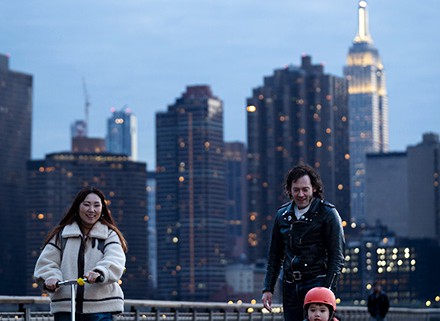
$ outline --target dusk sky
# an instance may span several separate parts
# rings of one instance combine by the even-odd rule
[[[130,107],[138,119],[139,139],[139,160],[147,162],[148,170],[153,170],[155,165],[155,112],[166,110],[185,90],[186,86],[204,84],[211,86],[213,93],[224,102],[224,123],[225,141],[246,141],[246,98],[250,96],[253,88],[262,85],[264,76],[270,76],[274,70],[290,64],[299,65],[303,54],[311,55],[313,63],[323,63],[326,72],[341,77],[348,52],[357,30],[357,0],[273,0],[269,1],[255,0],[220,1],[216,0],[62,0],[43,0],[23,1],[2,1],[0,16],[0,53],[9,55],[11,70],[28,73],[34,76],[32,159],[42,159],[44,154],[70,150],[70,125],[76,120],[84,118],[84,106],[83,77],[90,97],[89,136],[105,138],[106,121],[110,114],[110,108]],[[385,66],[389,103],[390,151],[404,151],[408,145],[420,143],[424,132],[440,133],[440,0],[409,1],[387,0],[368,0],[370,34]]]

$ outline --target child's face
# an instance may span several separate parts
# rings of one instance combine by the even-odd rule
[[[325,304],[313,303],[308,307],[307,313],[307,317],[309,321],[328,321],[330,317],[330,313],[329,309]]]

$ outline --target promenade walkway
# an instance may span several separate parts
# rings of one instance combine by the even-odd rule
[[[231,304],[216,302],[190,302],[143,300],[126,300],[126,312],[114,317],[116,321],[284,321],[281,306],[274,306],[274,313],[269,313],[262,309],[261,303],[255,304],[246,303],[240,304],[235,303]],[[54,321],[48,310],[49,299],[45,297],[34,297],[0,296],[0,321]],[[440,321],[440,309],[426,309],[392,308],[387,316],[387,321]],[[366,307],[338,306],[337,315],[344,321],[370,321]]]

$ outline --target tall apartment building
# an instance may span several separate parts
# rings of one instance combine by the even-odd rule
[[[0,53],[0,174],[0,255],[1,259],[0,270],[0,295],[24,295],[24,281],[22,277],[24,273],[24,261],[25,255],[24,232],[25,204],[27,196],[26,192],[26,162],[30,159],[31,151],[31,132],[32,110],[33,79],[31,75],[11,70],[9,66],[9,57]]]
[[[254,89],[251,97],[247,99],[248,173],[248,236],[249,256],[252,262],[266,257],[273,221],[277,208],[289,200],[284,190],[285,176],[290,168],[300,163],[307,163],[319,171],[325,187],[324,193],[327,200],[335,204],[343,220],[348,220],[350,216],[349,209],[350,188],[349,182],[348,120],[347,87],[346,80],[340,77],[325,74],[323,66],[312,64],[310,56],[303,56],[301,66],[289,66],[283,69],[277,69],[272,76],[265,77],[263,85]]]
[[[220,288],[225,282],[225,165],[223,157],[224,146],[223,137],[223,108],[222,101],[213,95],[209,86],[188,86],[183,94],[164,112],[156,113],[156,196],[156,213],[158,256],[158,291],[163,299],[205,301],[219,292]]]
[[[148,299],[151,292],[147,265],[148,251],[148,243],[146,235],[147,226],[146,163],[130,161],[127,156],[111,154],[73,153],[55,153],[47,155],[45,159],[29,161],[27,165],[28,185],[26,194],[27,198],[26,232],[20,234],[26,242],[26,271],[25,275],[26,289],[27,294],[38,295],[40,291],[32,278],[35,263],[46,235],[61,219],[71,204],[78,191],[84,186],[95,186],[102,190],[106,196],[109,208],[121,231],[124,235],[128,243],[128,249],[126,265],[126,272],[122,278],[122,287],[126,298],[133,299]]]
[[[231,261],[244,259],[246,254],[246,247],[247,239],[246,235],[247,229],[247,183],[246,179],[247,169],[247,150],[245,144],[240,142],[225,142],[225,146],[224,157],[226,165],[226,209],[227,239],[229,243],[226,252],[227,256]]]
[[[111,109],[112,115],[107,121],[107,127],[106,148],[109,153],[122,154],[130,156],[133,161],[137,160],[138,156],[138,149],[137,142],[138,138],[137,129],[137,118],[132,112],[130,108],[126,108],[117,112],[115,109]]]
[[[365,215],[365,165],[366,153],[388,151],[389,138],[388,121],[388,100],[386,88],[384,67],[378,52],[369,33],[368,22],[367,1],[360,0],[358,10],[358,30],[348,54],[347,63],[343,70],[349,84],[349,107],[350,149],[351,205],[351,217],[363,221]]]
[[[440,146],[439,135],[434,133],[425,133],[421,143],[407,147],[406,152],[394,153],[383,153],[367,154],[366,161],[367,168],[366,181],[366,221],[370,224],[374,224],[379,221],[393,231],[400,237],[412,239],[427,239],[436,240],[440,246]]]

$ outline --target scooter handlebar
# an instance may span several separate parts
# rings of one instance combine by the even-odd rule
[[[62,286],[75,284],[80,286],[84,286],[86,284],[84,283],[89,283],[88,279],[86,278],[77,278],[79,279],[66,280],[57,282],[57,287]],[[96,278],[95,283],[101,283],[104,281],[104,277],[105,276],[101,275],[100,276]]]

